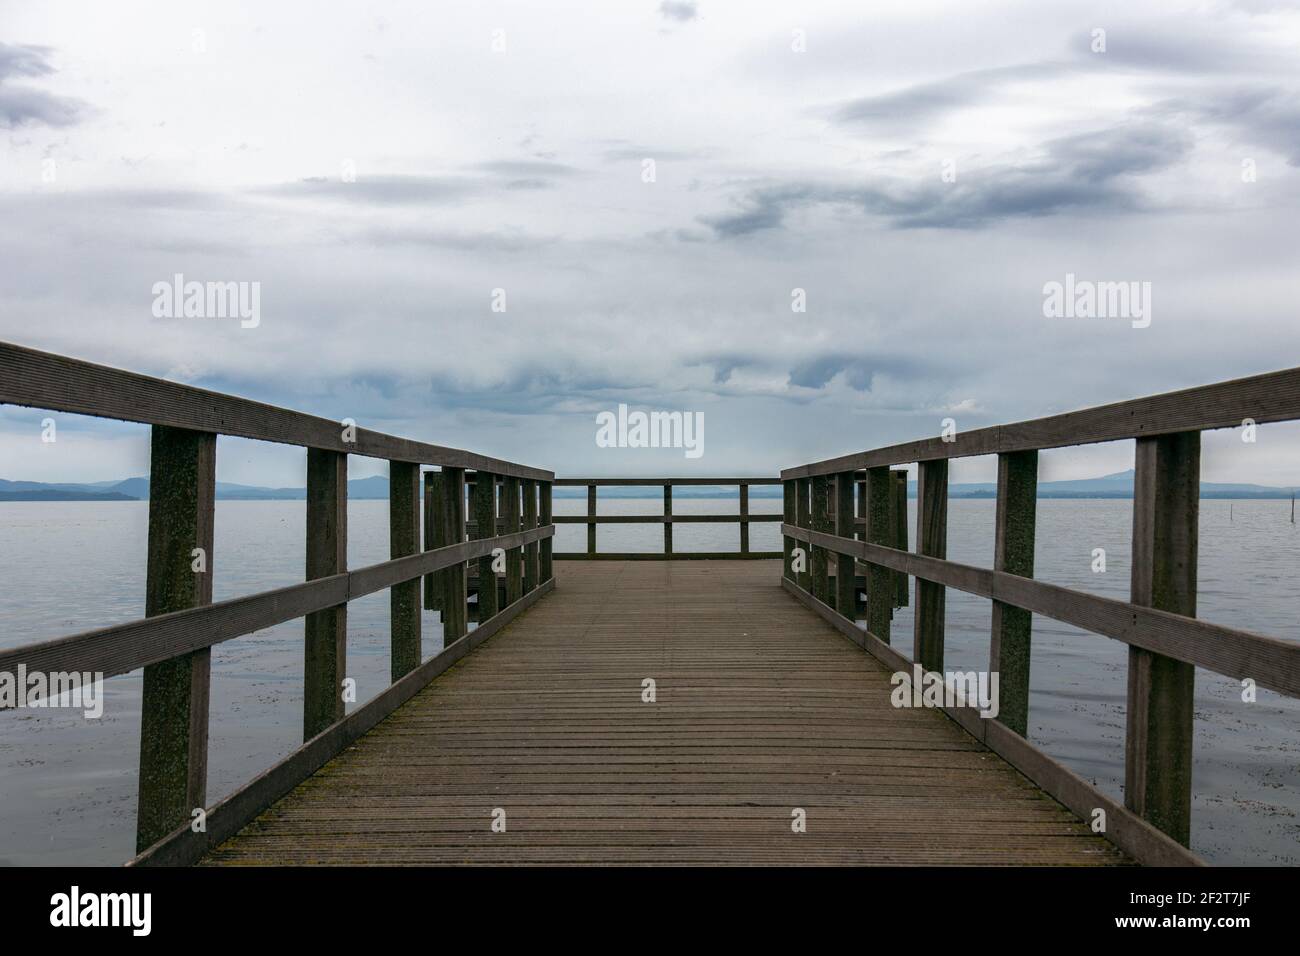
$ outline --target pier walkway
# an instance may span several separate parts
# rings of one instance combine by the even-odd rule
[[[889,673],[780,588],[780,561],[562,562],[555,590],[211,853],[209,864],[583,864],[1010,864],[1101,865],[1125,862],[1121,853],[938,710],[891,708]],[[493,811],[504,812],[504,832],[493,832]],[[806,814],[806,831],[794,832],[797,812]],[[654,680],[654,701],[648,702],[644,681]]]

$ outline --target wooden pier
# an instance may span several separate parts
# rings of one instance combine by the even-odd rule
[[[212,863],[905,863],[1199,864],[1190,844],[1195,667],[1300,697],[1300,645],[1195,619],[1200,432],[1300,418],[1300,368],[1042,419],[861,452],[756,478],[556,478],[552,471],[372,430],[0,342],[0,403],[138,422],[153,426],[145,618],[0,652],[0,671],[144,673],[136,865]],[[1033,580],[1038,450],[1125,439],[1136,441],[1131,600],[1113,600]],[[1067,623],[1130,648],[1124,799],[1100,792],[1026,740],[1033,614]],[[212,604],[214,496],[218,434],[307,448],[306,580],[299,584]],[[303,746],[218,803],[206,797],[211,646],[298,618],[304,620]],[[989,670],[1000,675],[1000,713],[993,719],[962,703],[911,709],[890,704],[895,683],[944,672],[944,597],[950,587],[993,601]],[[946,560],[947,462],[972,455],[998,455],[997,525],[988,568]],[[347,568],[347,455],[386,458],[390,464],[390,560],[358,570]],[[392,684],[346,713],[348,602],[384,590],[390,591]],[[671,487],[681,484],[775,484],[783,484],[783,515],[729,514],[673,515]],[[739,524],[742,544],[736,553],[684,554],[673,549],[673,524],[701,520]],[[601,554],[596,526],[614,521],[662,523],[665,549],[658,555]],[[598,485],[662,485],[662,515],[599,516]],[[554,517],[551,490],[560,483],[588,486],[586,515]],[[749,549],[749,523],[781,520],[780,559]],[[421,660],[421,604],[439,609],[445,649]],[[556,523],[587,524],[588,550],[560,556],[551,549]],[[920,463],[915,548],[909,548],[904,465]],[[891,640],[892,610],[910,601],[916,609],[909,654]]]

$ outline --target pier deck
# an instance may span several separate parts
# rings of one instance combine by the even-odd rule
[[[557,588],[204,858],[205,864],[985,864],[1110,865],[1128,862],[1123,854],[940,711],[891,707],[889,671],[782,589],[779,560],[562,562],[555,566]],[[806,812],[806,833],[792,831],[795,810]],[[493,812],[504,810],[505,832],[493,832]],[[654,680],[655,702],[643,702],[645,679]]]

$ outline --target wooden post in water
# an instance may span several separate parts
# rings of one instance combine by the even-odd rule
[[[796,503],[797,525],[803,529],[811,528],[810,507],[810,478],[799,478],[796,483]],[[797,575],[797,582],[804,591],[811,593],[811,547],[807,542],[799,541],[794,545],[804,551],[803,571]]]
[[[854,493],[855,485],[853,471],[839,472],[834,476],[835,494],[835,534],[839,537],[853,539],[855,535]],[[856,562],[852,555],[839,554],[836,558],[836,582],[835,605],[838,612],[850,621],[856,621]]]
[[[545,527],[553,524],[552,482],[547,481],[540,484],[540,526]],[[540,576],[542,583],[551,580],[553,576],[553,539],[549,537],[543,539],[540,544]]]
[[[590,483],[587,487],[587,515],[590,519],[594,519],[597,513],[597,486]],[[597,541],[596,530],[597,526],[594,520],[587,522],[587,554],[592,555],[596,554]]]
[[[475,539],[495,537],[497,527],[496,508],[497,499],[496,476],[479,470],[476,474],[473,492],[473,503],[475,523]],[[493,568],[493,558],[490,554],[479,558],[477,563],[478,579],[478,625],[482,625],[499,612],[498,577]]]
[[[867,468],[867,489],[866,534],[868,543],[889,546],[894,541],[894,533],[890,521],[890,505],[893,494],[893,480],[888,466]],[[894,578],[891,570],[883,566],[867,562],[867,630],[884,643],[890,643],[890,624],[894,594]]]
[[[999,454],[995,527],[994,570],[1033,578],[1038,458],[1037,449]],[[1032,617],[1030,611],[994,600],[989,671],[999,674],[999,713],[996,719],[1023,737],[1027,735]]]
[[[749,486],[743,483],[739,487],[740,542],[740,554],[748,554],[750,550],[750,542],[749,523],[747,519],[749,515]]]
[[[522,527],[525,531],[535,529],[538,525],[538,489],[536,480],[526,479],[522,481],[523,497],[523,514]],[[540,563],[540,550],[537,541],[524,545],[524,592],[529,593],[539,585]]]
[[[347,454],[309,447],[307,457],[306,517],[306,580],[341,574],[347,570]],[[346,673],[347,608],[344,604],[305,615],[303,741],[309,740],[346,715],[341,686]]]
[[[796,504],[797,490],[797,482],[793,480],[786,480],[782,482],[783,497],[783,522],[788,525],[796,525],[798,520]],[[787,535],[783,535],[782,541],[783,559],[783,577],[789,580],[793,583],[797,583],[797,577],[793,570],[793,551],[797,540]]]
[[[812,477],[810,485],[811,489],[811,502],[810,506],[812,530],[829,534],[831,528],[829,514],[829,477],[823,474]],[[820,546],[810,547],[810,562],[813,596],[823,603],[830,603],[828,571],[828,558],[826,549]]]
[[[150,617],[212,603],[216,434],[154,425],[151,431],[151,458],[145,614]],[[205,648],[145,666],[143,677],[136,850],[142,851],[192,818],[192,811],[206,805],[206,787],[210,679],[210,648]]]
[[[1131,603],[1191,617],[1196,616],[1200,456],[1200,432],[1186,432],[1136,440],[1131,587]],[[1125,805],[1186,847],[1190,838],[1194,665],[1130,645],[1129,654],[1125,776]]]
[[[520,479],[516,477],[505,477],[504,482],[504,505],[502,512],[504,527],[503,534],[513,534],[521,531],[521,502]],[[508,607],[521,599],[523,594],[522,567],[522,548],[512,548],[506,550],[506,606]]]
[[[420,582],[419,578],[393,585],[390,589],[390,616],[391,638],[390,665],[391,681],[395,682],[419,665],[421,656],[421,604]],[[390,461],[390,557],[394,559],[417,553],[419,547],[420,503],[420,469],[417,463]]]
[[[948,493],[948,460],[940,459],[920,463],[917,487],[917,553],[946,560],[946,528]],[[916,595],[913,660],[929,672],[942,672],[944,660],[944,641],[946,589],[943,585],[916,577]]]
[[[663,533],[664,555],[673,555],[673,525],[669,520],[663,523]],[[673,513],[672,488],[671,484],[664,484],[663,489],[663,514],[667,517],[671,517]]]
[[[466,494],[464,468],[443,467],[434,486],[437,511],[435,522],[435,540],[437,548],[462,543],[465,539],[465,508]],[[466,564],[458,563],[437,572],[439,602],[441,609],[444,648],[466,634],[468,626],[466,575]]]

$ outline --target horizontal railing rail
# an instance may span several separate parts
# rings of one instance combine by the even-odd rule
[[[751,514],[749,487],[780,485],[781,479],[772,477],[606,478],[571,478],[555,478],[556,486],[587,487],[587,510],[585,515],[559,515],[552,518],[554,524],[584,524],[587,528],[587,547],[585,552],[555,552],[554,558],[565,560],[767,559],[780,558],[780,551],[751,551],[749,526],[754,523],[775,523],[783,520],[780,514]],[[663,526],[663,552],[600,552],[597,548],[597,526],[601,524],[659,524]],[[597,513],[597,490],[601,486],[663,488],[663,513],[650,515],[602,515]],[[739,550],[718,552],[678,551],[674,549],[673,525],[698,523],[719,524],[738,524],[740,529]],[[696,486],[737,487],[739,500],[738,514],[674,514],[672,489],[676,486]]]
[[[1164,862],[1198,862],[1184,848],[1190,844],[1193,701],[1196,667],[1300,698],[1300,644],[1196,619],[1196,600],[1201,431],[1300,419],[1300,368],[1034,420],[870,450],[784,470],[783,586],[891,667],[917,663],[925,674],[943,673],[945,589],[950,587],[993,601],[989,670],[999,675],[999,715],[984,722],[970,707],[943,708],[1078,814],[1089,816],[1100,807],[1112,813],[1111,839],[1140,858]],[[1130,600],[1122,601],[1033,580],[1038,450],[1122,439],[1136,439]],[[1117,804],[1027,742],[1032,614],[1120,641],[1129,647],[1124,803]],[[948,459],[993,453],[999,455],[993,568],[974,567],[947,559]],[[891,646],[890,624],[899,575],[916,578],[911,661]],[[918,463],[915,552],[897,534],[897,492],[907,473],[890,467]],[[860,562],[865,571],[866,627],[859,626],[853,581]]]
[[[229,832],[305,776],[440,672],[555,586],[552,571],[551,472],[458,449],[404,439],[278,407],[0,342],[0,403],[115,419],[152,426],[145,618],[0,651],[0,672],[93,673],[106,678],[144,668],[136,848],[144,859],[167,859],[181,850],[192,859],[206,839],[189,825],[206,807],[211,646],[298,618],[304,618],[303,747],[221,804],[221,821],[212,833]],[[216,452],[218,434],[306,447],[306,579],[303,583],[212,603]],[[389,688],[347,716],[347,606],[351,600],[386,589],[390,590],[391,682]],[[351,571],[347,567],[347,455],[388,459],[390,560]],[[444,652],[421,663],[420,579],[441,611]],[[477,629],[470,634],[466,562],[477,561]],[[424,540],[421,546],[421,465],[440,468],[424,472]],[[499,559],[504,559],[504,601],[498,598]]]

